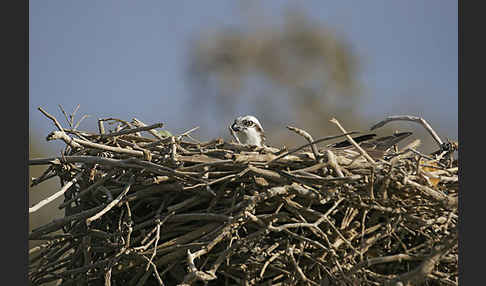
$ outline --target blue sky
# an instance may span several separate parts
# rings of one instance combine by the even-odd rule
[[[149,124],[162,121],[172,130],[181,131],[194,126],[193,122],[187,122],[182,111],[188,102],[190,91],[185,74],[187,69],[189,45],[201,32],[228,27],[238,27],[245,22],[242,1],[144,1],[108,0],[98,1],[39,0],[30,2],[29,33],[29,102],[30,129],[43,137],[55,127],[36,110],[39,105],[61,120],[58,103],[70,112],[78,102],[81,106],[78,114],[88,113],[92,116],[81,125],[88,129],[95,129],[97,118],[111,116],[129,120],[134,116]],[[398,1],[375,0],[371,1],[299,1],[301,10],[305,11],[312,19],[336,30],[351,46],[360,59],[360,80],[364,88],[360,110],[371,119],[370,123],[387,115],[407,113],[425,117],[433,126],[440,125],[448,137],[457,138],[458,128],[458,1],[446,0],[420,0]],[[295,1],[265,1],[259,13],[267,23],[279,25],[287,6]],[[223,128],[200,136],[222,136],[227,129]],[[212,110],[200,110],[208,113]]]

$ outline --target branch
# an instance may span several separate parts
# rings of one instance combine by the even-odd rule
[[[290,126],[287,126],[288,129],[292,131],[293,131],[299,135],[300,135],[306,139],[311,145],[311,148],[315,158],[315,160],[318,160],[320,154],[319,153],[319,152],[311,135],[307,132],[305,130]]]
[[[66,191],[82,177],[82,172],[80,172],[69,182],[62,187],[59,191],[47,198],[43,200],[34,206],[29,208],[29,214],[34,212],[38,210],[49,203],[53,201],[57,198],[64,194]]]
[[[351,136],[347,135],[346,136],[347,140],[352,143],[357,150],[371,163],[374,165],[375,164],[376,164],[374,160],[367,154],[367,152],[362,149],[354,140]],[[333,124],[334,122],[343,133],[346,133],[346,131],[337,120],[338,119],[333,118],[330,120]]]
[[[86,219],[86,223],[88,228],[92,221],[93,221],[98,219],[120,202],[121,200],[126,194],[129,191],[133,181],[133,175],[131,180],[131,182],[127,184],[123,191],[121,192],[117,198],[112,201],[102,210],[98,213]]]

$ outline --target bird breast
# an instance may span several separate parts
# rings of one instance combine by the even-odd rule
[[[249,128],[245,130],[237,133],[238,136],[241,142],[244,144],[252,145],[262,147],[262,140],[261,135],[256,129],[252,128]]]

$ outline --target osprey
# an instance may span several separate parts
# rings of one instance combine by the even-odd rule
[[[236,118],[233,123],[230,127],[231,131],[236,135],[236,139],[242,144],[263,147],[265,139],[264,132],[262,126],[257,118],[251,115],[247,115],[245,116],[241,116]]]
[[[264,131],[262,125],[256,117],[251,115],[244,116],[241,116],[236,118],[230,128],[231,133],[233,133],[239,143],[247,145],[262,147],[266,147],[264,143],[265,141]],[[358,136],[353,138],[369,155],[375,159],[383,157],[390,148],[412,134],[412,132],[401,132],[388,136],[376,138],[376,134],[369,134]],[[326,149],[329,149],[341,152],[341,151],[354,153],[354,146],[347,140],[345,140],[340,142],[328,145]]]

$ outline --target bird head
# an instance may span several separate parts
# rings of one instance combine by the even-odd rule
[[[259,147],[263,147],[265,139],[264,135],[264,131],[261,124],[257,118],[251,115],[247,115],[245,116],[241,116],[236,118],[233,123],[230,127],[237,137],[242,144],[258,146]]]

